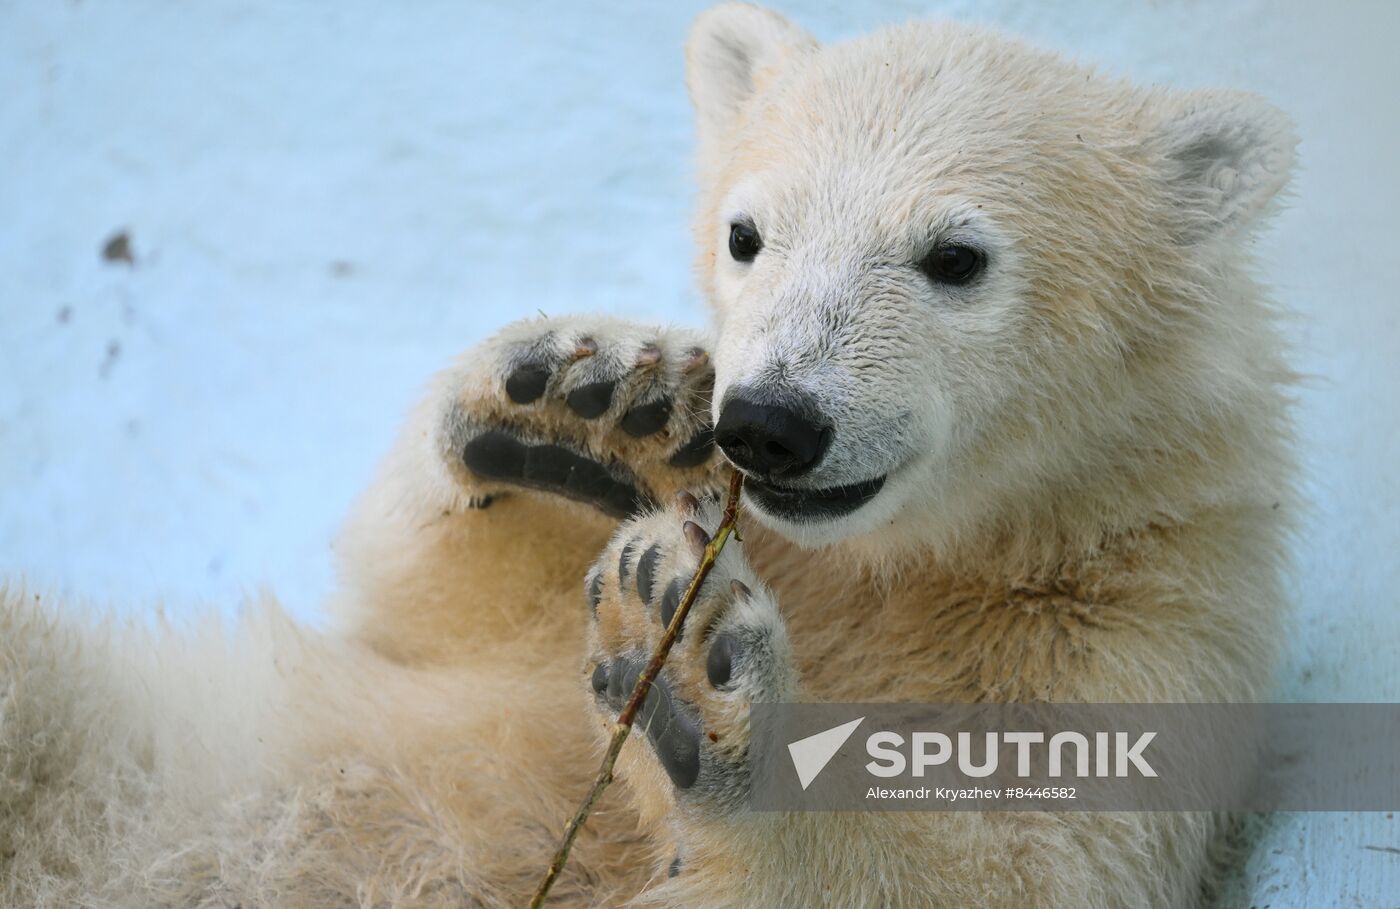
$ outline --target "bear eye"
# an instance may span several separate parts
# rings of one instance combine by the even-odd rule
[[[935,282],[955,285],[967,283],[981,271],[985,264],[985,257],[979,250],[966,246],[950,244],[935,248],[919,265],[920,269]]]
[[[739,262],[751,262],[762,248],[762,240],[754,226],[746,222],[737,222],[732,224],[729,239],[729,249],[732,257]]]

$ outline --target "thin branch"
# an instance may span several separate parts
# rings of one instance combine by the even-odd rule
[[[638,680],[613,729],[608,748],[594,782],[574,815],[567,824],[561,841],[527,909],[540,909],[556,879],[566,864],[575,839],[604,791],[613,780],[616,761],[631,731],[634,720],[654,680],[663,666],[698,593],[730,536],[735,534],[742,486],[742,475],[735,469],[731,474],[725,508],[720,525],[706,548],[687,588],[653,655]]]

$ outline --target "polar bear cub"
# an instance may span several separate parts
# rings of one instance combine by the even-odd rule
[[[746,474],[744,542],[728,546],[698,600],[609,793],[556,889],[553,905],[779,906],[1194,907],[1208,896],[1217,820],[1192,814],[763,814],[747,808],[749,707],[758,701],[1241,701],[1270,691],[1284,604],[1278,578],[1292,499],[1286,368],[1272,307],[1251,278],[1250,241],[1290,176],[1295,139],[1286,118],[1258,98],[1233,92],[1142,89],[985,30],[945,23],[905,25],[827,47],[775,12],[736,3],[703,14],[687,40],[687,77],[698,120],[701,195],[695,218],[698,279],[715,318],[704,333],[578,315],[513,324],[437,377],[341,536],[335,634],[296,629],[271,606],[231,639],[97,634],[10,590],[0,611],[0,892],[11,901],[59,905],[80,897],[112,905],[522,906],[598,758],[599,746],[718,520],[715,495],[732,463]]]

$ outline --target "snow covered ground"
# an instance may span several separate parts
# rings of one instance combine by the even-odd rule
[[[267,584],[299,615],[313,621],[331,581],[328,539],[428,373],[504,321],[535,311],[593,310],[701,322],[689,269],[690,125],[678,48],[697,3],[258,3],[235,0],[0,0],[0,572],[136,615],[162,601],[172,615],[236,607],[246,592]],[[826,39],[930,13],[990,22],[1143,81],[1253,88],[1275,100],[1300,122],[1303,164],[1292,205],[1260,247],[1279,296],[1297,311],[1298,365],[1313,377],[1300,393],[1301,438],[1316,510],[1299,544],[1299,625],[1287,696],[1307,700],[1400,700],[1400,407],[1400,182],[1395,161],[1400,142],[1400,5],[1390,3],[1202,2],[900,2],[785,4],[784,9]],[[1242,907],[1378,906],[1400,902],[1400,826],[1383,814],[1281,817],[1265,831],[1235,901]],[[104,259],[103,247],[125,232],[133,261]]]

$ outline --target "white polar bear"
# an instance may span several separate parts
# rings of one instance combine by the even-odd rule
[[[551,905],[1188,907],[1207,893],[1218,820],[1193,814],[753,814],[744,802],[749,706],[756,701],[1242,701],[1268,693],[1284,607],[1278,578],[1292,500],[1286,369],[1272,309],[1250,277],[1249,240],[1290,175],[1294,138],[1282,114],[1240,93],[1142,90],[986,31],[947,24],[908,25],[826,48],[774,12],[728,4],[700,17],[687,44],[688,78],[699,121],[702,197],[695,223],[700,281],[716,315],[711,337],[591,316],[516,323],[439,376],[343,533],[337,634],[301,630],[268,602],[231,632],[122,630],[74,620],[14,587],[0,596],[0,901],[15,906],[522,906],[598,760],[600,738],[674,603],[716,509],[677,490],[713,491],[724,473],[716,447],[748,473],[744,543],[727,547],[664,671],[657,708],[669,717],[623,752],[622,775],[580,840]]]

